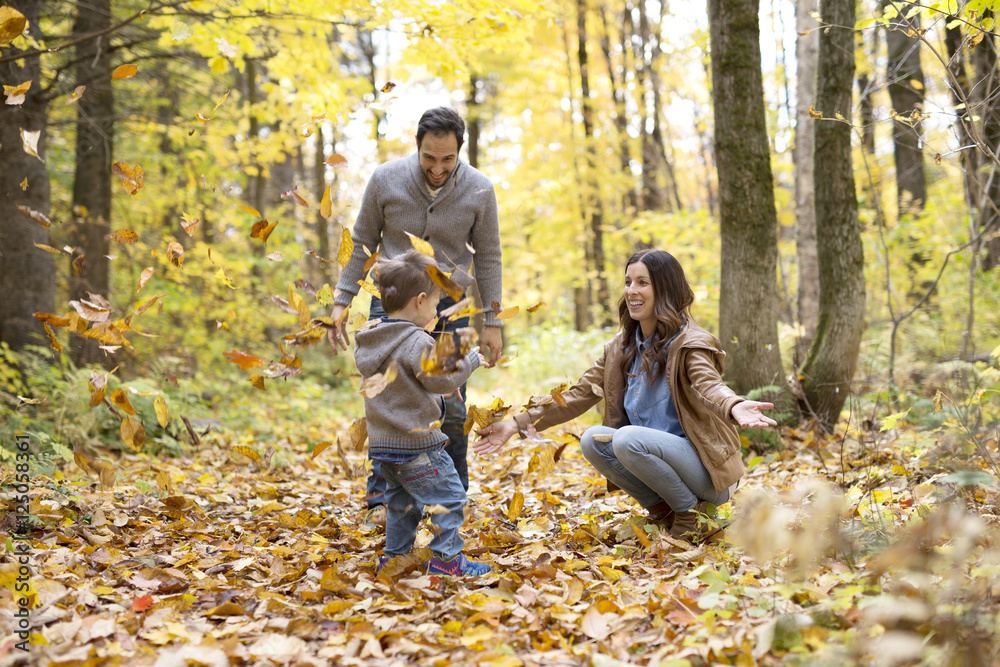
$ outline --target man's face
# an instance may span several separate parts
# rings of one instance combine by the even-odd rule
[[[428,133],[423,136],[422,141],[418,146],[418,152],[421,170],[428,185],[433,189],[441,188],[456,166],[458,159],[458,142],[454,133],[438,135]]]

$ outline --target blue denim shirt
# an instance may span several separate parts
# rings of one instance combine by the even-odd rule
[[[637,328],[636,335],[638,350],[629,372],[624,399],[624,406],[629,422],[633,425],[646,427],[666,432],[682,438],[686,438],[680,423],[676,408],[668,384],[666,373],[662,374],[651,386],[646,373],[642,369],[642,356],[650,343],[650,339],[641,340],[641,331]],[[667,343],[667,350],[675,338],[677,334]]]

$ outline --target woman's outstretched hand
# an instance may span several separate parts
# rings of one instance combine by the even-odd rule
[[[773,409],[774,405],[771,403],[746,400],[735,405],[731,411],[732,416],[741,426],[754,428],[772,426],[777,425],[777,422],[761,413],[761,409]]]
[[[478,435],[484,437],[473,444],[473,448],[476,453],[481,455],[488,454],[492,454],[500,450],[503,446],[518,430],[516,423],[512,420],[507,420],[494,423],[476,431]]]

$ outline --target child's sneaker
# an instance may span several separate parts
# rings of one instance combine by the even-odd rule
[[[492,572],[492,568],[488,564],[469,561],[465,555],[460,553],[460,554],[448,561],[435,557],[428,561],[428,573],[441,574],[452,576],[480,576]]]
[[[384,555],[380,555],[377,560],[377,564],[376,573],[380,572],[383,567],[391,560],[392,556]]]

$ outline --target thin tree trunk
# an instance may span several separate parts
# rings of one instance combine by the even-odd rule
[[[597,300],[602,328],[612,325],[611,308],[605,264],[603,231],[604,213],[599,181],[595,176],[598,169],[598,158],[594,140],[593,103],[590,96],[587,43],[586,15],[587,11],[586,0],[577,0],[578,54],[581,81],[582,113],[586,151],[588,156],[587,185],[590,195],[588,205],[593,266],[597,285]]]
[[[358,33],[358,41],[367,66],[366,72],[374,99],[378,99],[380,91],[377,81],[377,69],[375,61],[376,50],[371,31],[361,29]],[[382,125],[385,115],[382,111],[372,110],[373,122],[373,132],[372,136],[376,141],[377,154],[379,163],[385,162],[387,158],[385,143],[385,137]]]
[[[826,429],[832,430],[848,396],[864,329],[865,293],[863,251],[851,157],[851,127],[844,123],[824,119],[815,124],[816,214],[820,278],[820,314],[815,338],[802,372],[806,410],[814,414]],[[819,12],[831,28],[820,33],[816,107],[827,118],[833,118],[838,112],[848,119],[851,115],[851,97],[855,65],[853,28],[855,12],[854,0],[822,0]]]
[[[615,105],[615,115],[614,122],[619,141],[619,155],[622,174],[631,175],[631,153],[627,128],[627,114],[625,102],[625,89],[616,76],[616,69],[611,52],[610,32],[605,8],[601,6],[600,11],[603,30],[601,35],[600,44],[607,66],[610,86],[613,93]],[[633,216],[638,210],[638,201],[634,187],[630,187],[625,196],[624,207],[627,216]],[[626,68],[622,67],[623,79]],[[626,38],[623,33],[623,45]],[[623,56],[627,51],[623,48]]]
[[[973,52],[977,82],[975,87],[977,91],[976,112],[982,119],[982,136],[989,149],[995,153],[1000,149],[1000,78],[997,71],[998,59],[996,41],[992,34],[986,33],[982,41]],[[995,233],[1000,222],[992,207],[1000,205],[1000,174],[996,173],[996,167],[991,165],[984,173],[979,175],[980,182],[985,182],[985,194],[981,197],[982,201],[977,203],[980,217],[980,229],[989,229]],[[985,242],[986,254],[982,259],[981,267],[984,272],[992,270],[1000,263],[1000,239],[991,239]]]
[[[650,6],[656,11],[646,31],[650,41],[649,47],[650,53],[649,68],[650,86],[653,93],[653,119],[652,140],[659,153],[659,160],[662,165],[666,182],[664,189],[664,202],[668,211],[672,203],[675,211],[683,210],[675,175],[667,150],[663,132],[662,113],[661,85],[659,72],[662,59],[662,50],[660,44],[662,13],[662,3],[655,3]],[[674,202],[668,201],[671,194]]]
[[[474,74],[470,74],[466,119],[468,139],[467,148],[469,165],[475,168],[479,169],[479,151],[481,128],[479,111],[480,113],[479,88],[480,78]]]
[[[111,172],[114,126],[114,100],[111,82],[111,55],[108,42],[99,37],[77,44],[76,55],[79,62],[76,71],[78,85],[87,85],[87,93],[77,101],[77,127],[73,197],[74,220],[70,233],[71,242],[75,247],[69,273],[69,298],[73,300],[90,299],[90,293],[109,299],[109,236],[111,229]],[[94,0],[77,6],[74,35],[85,35],[110,28],[112,21],[110,0]],[[97,340],[74,335],[70,342],[70,357],[77,366],[99,363],[111,364],[111,359],[101,351]]]
[[[893,120],[893,133],[899,215],[918,215],[926,204],[927,190],[922,148],[923,134],[920,118],[923,112],[924,90],[924,77],[920,61],[920,38],[909,34],[911,24],[915,30],[920,28],[920,17],[918,13],[907,19],[903,18],[914,5],[906,4],[901,11],[903,16],[892,19],[886,27],[886,38],[888,54],[888,89],[892,106],[896,114]]]
[[[727,360],[726,378],[736,392],[745,393],[755,388],[782,383],[783,375],[778,345],[777,242],[777,220],[765,113],[758,18],[759,0],[709,0],[709,12],[715,140],[719,185],[721,239],[720,338],[731,355]]]
[[[635,44],[636,56],[636,76],[639,92],[638,102],[639,106],[642,159],[642,206],[644,210],[660,211],[665,209],[665,197],[659,182],[659,177],[661,153],[649,125],[657,113],[655,107],[651,110],[652,85],[650,73],[650,59],[648,53],[650,45],[650,29],[644,0],[638,0],[637,5],[639,16],[639,41]]]
[[[54,309],[55,276],[53,255],[38,248],[34,244],[51,245],[47,229],[21,212],[20,205],[48,217],[50,204],[50,181],[44,162],[46,145],[47,106],[38,84],[41,80],[40,60],[37,56],[0,64],[0,80],[12,86],[28,80],[34,81],[22,105],[0,104],[0,155],[2,159],[0,170],[0,294],[0,341],[19,351],[29,344],[46,345],[47,339],[41,322],[32,315],[37,311],[52,313]],[[22,13],[28,19],[28,34],[38,39],[39,0],[7,0],[6,4]],[[21,131],[40,132],[37,147],[39,157],[35,157],[22,150]],[[24,52],[12,43],[3,52],[6,57]]]
[[[326,157],[323,122],[316,125],[315,138],[316,145],[314,157],[313,171],[314,193],[317,202],[321,202],[327,186],[325,177],[326,167],[325,163]],[[330,245],[329,222],[318,209],[316,213],[317,234],[319,250],[319,256],[326,258],[331,257]],[[317,262],[322,281],[332,285],[333,278],[329,265],[325,262]],[[334,185],[330,185],[330,192],[331,203],[335,198]],[[334,184],[337,179],[334,175]]]
[[[819,33],[815,19],[811,16],[818,8],[817,0],[798,0],[796,4],[796,28],[799,35],[796,42],[796,83],[795,142],[793,154],[795,181],[796,245],[798,274],[798,320],[803,332],[796,342],[794,363],[796,368],[800,366],[813,340],[818,319],[819,301],[819,274],[816,241],[816,218],[814,196],[814,172],[813,168],[814,126],[807,110],[815,104],[816,69]]]

